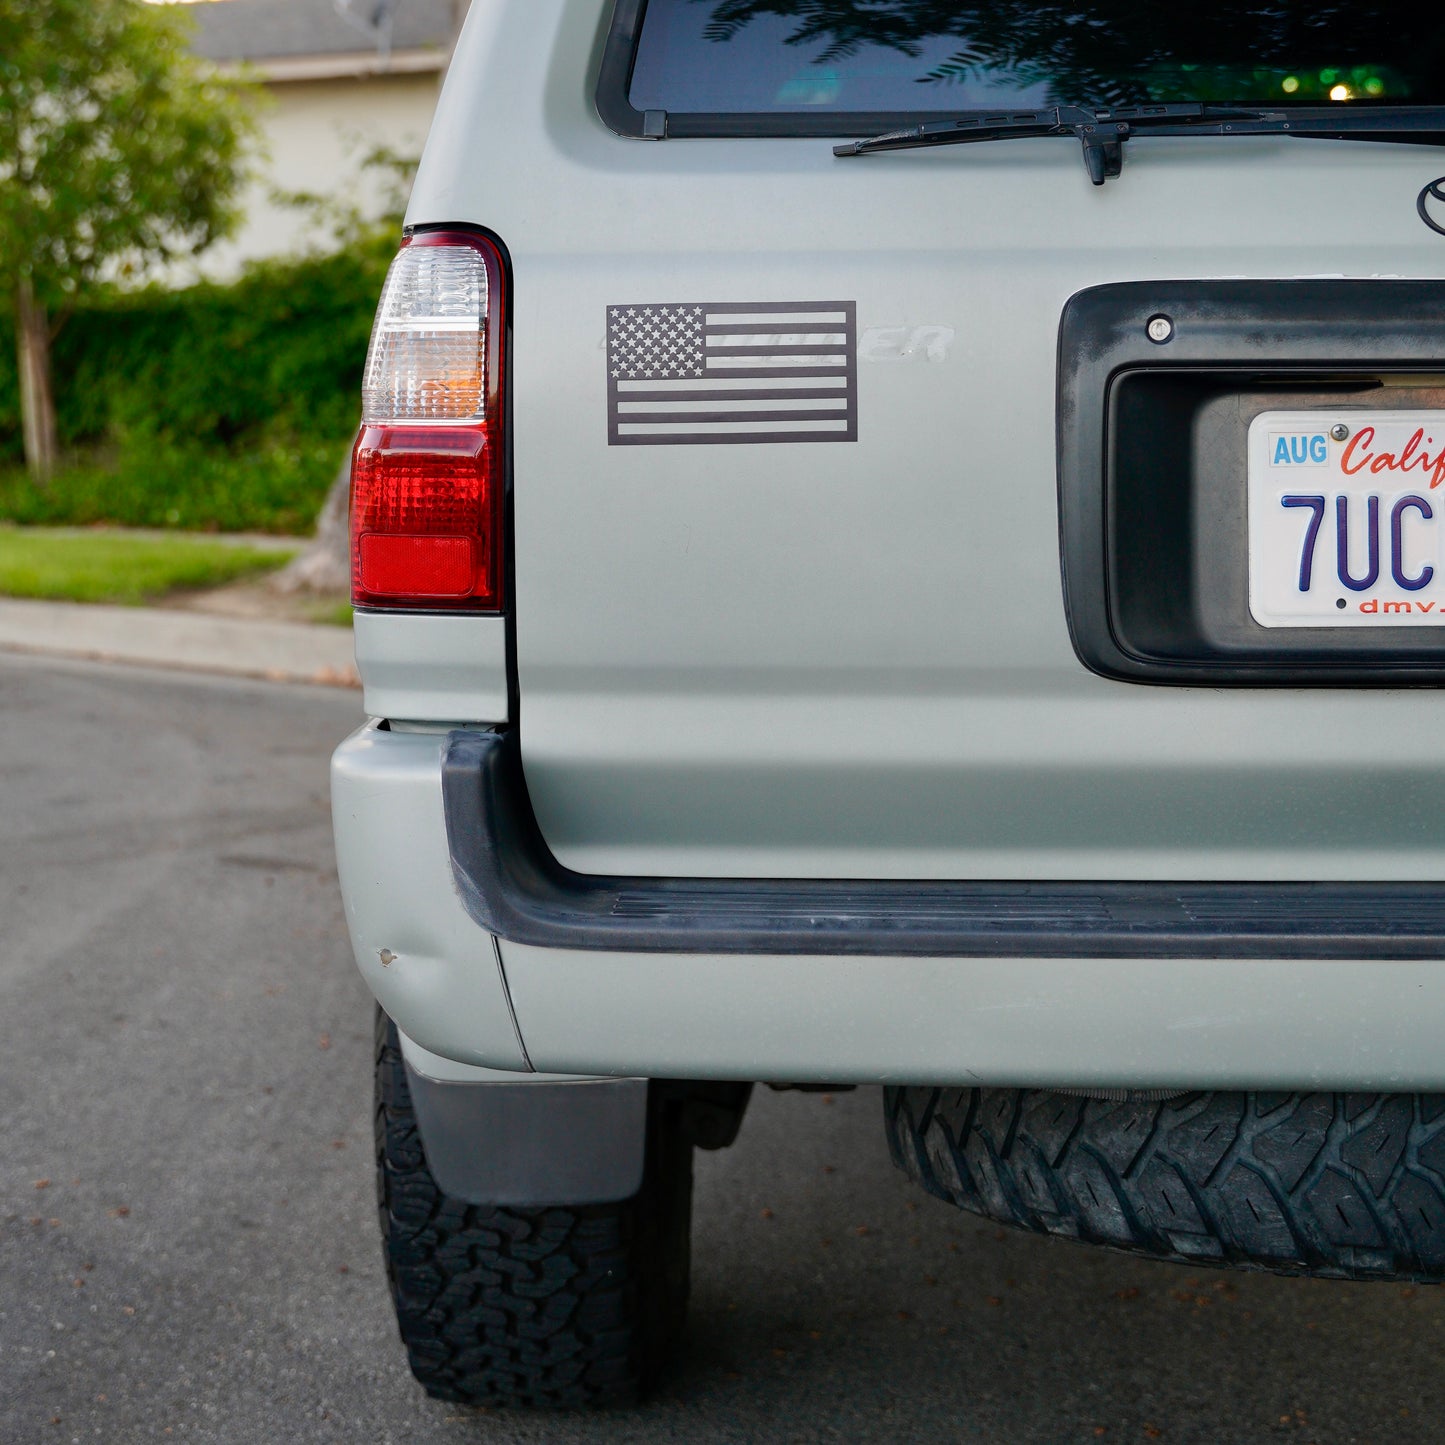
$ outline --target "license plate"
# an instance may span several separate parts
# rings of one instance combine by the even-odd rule
[[[1367,412],[1346,409],[1266,412],[1253,420],[1248,437],[1249,604],[1254,620],[1265,627],[1430,627],[1445,621],[1445,411]]]

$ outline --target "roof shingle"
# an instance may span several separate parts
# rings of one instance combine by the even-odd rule
[[[331,0],[220,0],[190,7],[196,21],[195,52],[216,62],[261,61],[280,58],[374,52],[378,47],[378,37],[340,15]],[[453,0],[394,0],[390,49],[396,51],[433,48],[445,50],[450,42],[454,15]],[[352,0],[351,13],[369,20],[377,0]]]

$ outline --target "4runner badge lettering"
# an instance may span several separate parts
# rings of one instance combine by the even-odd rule
[[[852,442],[857,440],[856,306],[854,302],[732,303],[685,302],[609,306],[607,310],[608,445]]]

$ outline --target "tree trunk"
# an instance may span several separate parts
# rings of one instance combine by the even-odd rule
[[[350,455],[349,451],[328,493],[318,518],[315,536],[309,545],[281,571],[273,575],[272,586],[281,593],[347,593],[351,585],[349,508],[350,494]]]
[[[37,482],[47,482],[54,471],[58,448],[52,388],[49,320],[44,305],[38,301],[28,278],[22,278],[17,289],[17,346],[24,450],[29,473]]]

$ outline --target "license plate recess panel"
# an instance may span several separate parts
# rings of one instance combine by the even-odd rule
[[[1219,685],[1445,685],[1445,628],[1437,625],[1445,585],[1445,281],[1135,281],[1091,288],[1072,296],[1063,309],[1059,339],[1058,476],[1064,602],[1071,640],[1083,664],[1106,676],[1136,682]],[[1161,315],[1173,323],[1167,344],[1150,340],[1149,323]]]

